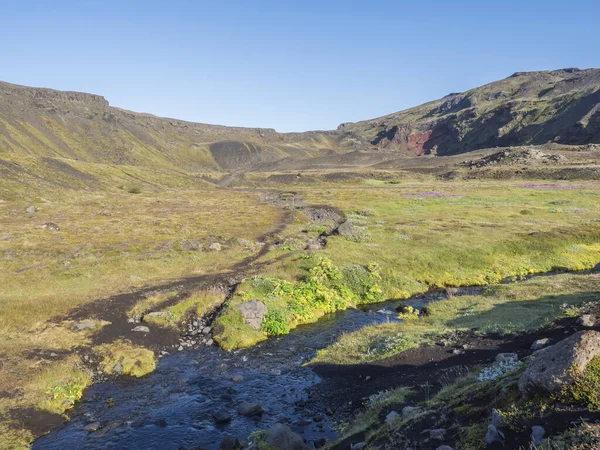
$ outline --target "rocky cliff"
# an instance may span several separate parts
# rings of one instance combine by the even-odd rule
[[[338,130],[354,133],[374,145],[390,150],[397,150],[416,155],[425,154],[450,155],[485,148],[549,143],[575,144],[600,143],[600,69],[565,69],[555,71],[516,73],[510,77],[461,93],[451,94],[439,100],[376,119],[355,123],[341,124]]]

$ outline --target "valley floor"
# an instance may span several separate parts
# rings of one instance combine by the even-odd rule
[[[399,302],[424,293],[414,310],[402,309],[399,322],[396,313],[365,322],[346,333],[333,334],[301,356],[326,381],[312,388],[317,401],[310,411],[325,416],[331,411],[327,428],[353,419],[363,400],[381,390],[405,387],[419,392],[410,401],[431,401],[434,389],[423,398],[422,381],[435,383],[432,369],[466,366],[469,373],[506,348],[524,355],[536,333],[564,333],[560,320],[573,308],[599,299],[599,278],[595,274],[540,276],[512,286],[501,282],[557,271],[590,271],[600,262],[600,186],[597,181],[481,180],[444,180],[428,175],[409,177],[389,170],[333,182],[301,185],[284,182],[266,189],[255,189],[251,176],[238,187],[225,189],[185,174],[169,174],[168,180],[90,189],[63,189],[51,192],[33,188],[0,201],[0,254],[3,258],[0,287],[0,448],[23,448],[73,414],[82,426],[78,403],[92,383],[123,376],[143,377],[154,371],[160,359],[174,353],[212,350],[215,345],[230,351],[265,344],[332,313],[376,304],[392,298]],[[251,301],[264,305],[262,323],[252,328],[239,308]],[[379,417],[341,431],[349,440],[376,431]],[[462,355],[448,353],[462,345],[473,346]],[[433,289],[440,301],[427,305]],[[109,396],[101,400],[111,409]]]

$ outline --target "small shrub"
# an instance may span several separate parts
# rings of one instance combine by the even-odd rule
[[[262,323],[261,328],[267,335],[272,336],[283,335],[289,333],[289,327],[286,315],[282,311],[278,310],[274,310],[268,312],[265,316]]]
[[[53,387],[49,390],[49,394],[51,394],[54,400],[59,400],[62,402],[68,402],[72,404],[81,399],[83,392],[87,385],[83,384],[74,382],[63,385]]]
[[[415,320],[419,318],[420,312],[419,310],[409,305],[405,306],[404,306],[402,310],[398,315],[399,318],[406,321]]]
[[[127,192],[133,194],[139,194],[141,193],[141,189],[138,187],[132,187],[128,188]]]
[[[573,366],[569,372],[574,381],[573,383],[563,388],[560,394],[560,400],[566,403],[575,403],[585,405],[588,409],[595,410],[600,410],[600,357],[596,357],[591,360],[582,372],[577,366]]]

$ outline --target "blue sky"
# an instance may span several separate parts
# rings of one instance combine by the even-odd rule
[[[523,71],[576,67],[600,67],[599,1],[508,0],[342,1],[259,1],[153,1],[49,1],[3,0],[0,12],[0,80],[27,85],[90,92],[102,95],[114,106],[193,121],[230,125],[271,127],[283,132],[334,128],[342,122],[374,118]]]

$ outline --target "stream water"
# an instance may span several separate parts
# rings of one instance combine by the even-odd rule
[[[224,436],[233,435],[243,440],[256,430],[267,429],[276,422],[285,422],[308,441],[324,438],[331,439],[336,437],[333,425],[324,414],[315,421],[307,411],[300,407],[307,398],[310,387],[319,382],[319,378],[310,368],[302,367],[303,363],[312,358],[317,350],[330,344],[342,333],[355,331],[365,326],[397,320],[391,313],[399,301],[378,304],[368,310],[350,309],[330,315],[313,324],[300,326],[287,335],[271,339],[252,348],[231,353],[225,352],[213,346],[179,352],[161,359],[155,372],[140,379],[121,378],[95,384],[87,392],[73,413],[70,421],[60,428],[37,440],[32,447],[37,450],[103,449],[113,448],[177,450],[184,449],[217,449]],[[261,405],[265,412],[259,420],[237,414],[237,405],[244,400]],[[215,423],[212,414],[219,409],[226,410],[232,417],[231,422],[221,425]],[[100,423],[97,431],[83,430],[90,423]],[[413,304],[417,307],[423,301],[415,300]]]

